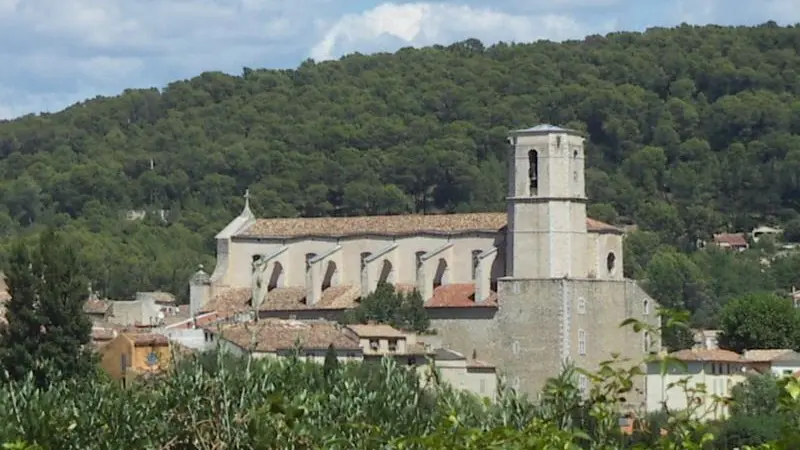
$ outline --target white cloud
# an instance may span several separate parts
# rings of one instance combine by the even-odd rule
[[[210,69],[239,74],[241,67],[292,67],[309,55],[320,61],[356,51],[364,53],[395,50],[400,47],[443,44],[474,37],[488,44],[498,41],[579,38],[587,34],[608,32],[619,28],[640,30],[649,25],[669,26],[684,20],[691,23],[751,24],[773,19],[781,23],[800,21],[800,0],[681,0],[677,2],[629,0],[461,0],[117,0],[0,0],[0,119],[42,110],[52,111],[97,95],[113,95],[127,88],[163,86],[174,80],[191,77]]]
[[[389,43],[418,46],[447,43],[472,37],[491,42],[500,40],[511,41],[529,41],[546,38],[556,40],[581,37],[589,30],[570,16],[555,14],[531,15],[513,15],[492,9],[445,3],[385,3],[362,13],[345,15],[333,25],[311,51],[310,56],[316,60],[328,60],[349,52],[362,51],[375,45]]]

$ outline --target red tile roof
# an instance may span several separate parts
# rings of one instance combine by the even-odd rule
[[[326,236],[386,235],[395,236],[424,233],[448,235],[480,232],[495,233],[507,225],[507,213],[467,213],[465,214],[445,214],[339,217],[303,218],[282,218],[260,219],[237,234],[241,236],[250,237],[278,237],[282,238],[295,237]],[[597,220],[588,218],[586,222],[587,230],[593,232],[607,232],[622,233],[621,229]]]
[[[163,335],[152,333],[133,333],[127,334],[126,332],[125,336],[133,342],[135,346],[165,346],[169,345],[169,341],[167,337]]]
[[[710,350],[708,349],[688,349],[686,350],[681,350],[670,354],[671,357],[685,362],[702,362],[706,361],[713,362],[741,362],[746,361],[737,353],[732,351],[719,349]]]
[[[744,247],[748,246],[747,239],[743,233],[722,233],[714,235],[714,242],[718,244],[725,244],[729,245],[733,247]]]
[[[298,342],[303,348],[319,350],[326,349],[332,344],[338,350],[360,350],[360,344],[357,335],[349,329],[334,322],[324,321],[303,321],[272,319],[262,319],[255,323],[244,323],[226,326],[219,329],[207,328],[212,332],[244,349],[251,349],[258,352],[273,352],[293,349]]]
[[[432,297],[425,303],[425,308],[453,308],[476,307],[497,307],[497,294],[492,291],[488,299],[481,302],[474,302],[475,290],[475,283],[458,283],[456,284],[449,284],[440,286],[434,289]]]

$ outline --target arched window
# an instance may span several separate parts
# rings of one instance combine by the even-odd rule
[[[615,268],[616,261],[616,257],[614,253],[613,252],[609,252],[607,256],[606,261],[607,269],[609,273],[613,273],[613,272]]]
[[[644,299],[643,302],[643,313],[644,315],[648,315],[650,312],[650,304],[648,299]]]
[[[652,342],[651,337],[649,332],[644,332],[643,337],[643,348],[644,352],[650,352],[651,350]]]
[[[530,150],[528,154],[529,160],[529,177],[530,183],[529,187],[530,191],[530,195],[537,195],[538,191],[538,152],[535,150]]]

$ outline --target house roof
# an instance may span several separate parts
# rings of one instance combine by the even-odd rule
[[[725,244],[736,247],[743,246],[748,246],[747,240],[744,233],[721,233],[714,235],[714,242],[718,244]]]
[[[402,338],[406,335],[401,331],[387,324],[352,324],[347,326],[349,328],[358,336],[364,338],[368,338],[372,337],[377,338]]]
[[[445,348],[436,348],[434,351],[434,358],[437,360],[447,361],[451,361],[466,360],[466,357],[462,354],[458,352]]]
[[[83,311],[87,314],[104,314],[108,311],[112,304],[109,301],[100,299],[95,297],[91,297],[86,300],[83,307]]]
[[[222,327],[219,331],[209,327],[210,332],[220,335],[224,339],[244,349],[251,349],[258,352],[273,352],[293,349],[298,341],[303,349],[326,349],[332,344],[338,350],[360,350],[358,337],[351,331],[335,322],[323,321],[304,321],[273,319],[262,319],[257,322],[235,324]]]
[[[675,359],[686,362],[704,362],[708,361],[713,362],[742,362],[742,357],[737,353],[732,351],[719,349],[690,349],[685,350],[681,350],[670,354],[669,356]]]
[[[789,362],[800,361],[800,353],[790,349],[758,349],[756,350],[745,350],[743,358],[751,362],[760,362],[764,363],[769,362]]]
[[[125,333],[124,336],[133,342],[134,346],[138,347],[153,346],[165,346],[169,345],[169,341],[167,337],[163,335],[159,334],[151,333]]]
[[[271,238],[296,238],[317,236],[336,237],[367,235],[399,236],[418,234],[433,234],[446,235],[476,233],[496,233],[507,225],[507,213],[466,213],[464,214],[447,214],[337,217],[303,218],[282,218],[258,219],[238,232],[236,236]],[[592,219],[586,219],[587,230],[591,232],[607,232],[622,233],[622,230],[611,225]]]
[[[457,283],[439,286],[434,289],[432,297],[425,303],[425,308],[455,308],[488,307],[497,307],[497,296],[496,292],[492,291],[487,299],[481,302],[474,301],[476,287],[474,283]]]

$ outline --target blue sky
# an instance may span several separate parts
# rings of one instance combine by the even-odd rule
[[[800,0],[499,0],[481,2],[473,0],[410,1],[336,0],[0,0],[0,119],[41,111],[56,111],[78,101],[100,95],[114,95],[126,88],[162,87],[177,79],[189,78],[209,69],[239,74],[242,67],[292,68],[309,56],[317,60],[334,59],[351,52],[393,51],[402,46],[445,44],[475,36],[488,44],[499,40],[523,42],[542,38],[560,40],[619,30],[642,30],[651,26],[669,26],[681,23],[754,24],[772,20],[782,24],[800,23]]]

